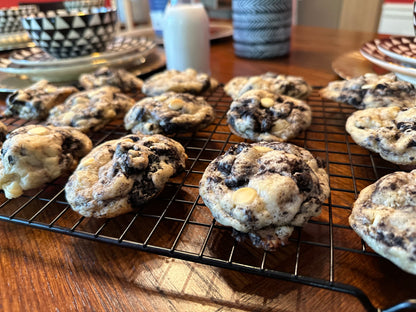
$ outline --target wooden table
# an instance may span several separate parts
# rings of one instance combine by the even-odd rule
[[[0,311],[364,311],[363,305],[353,296],[324,289],[191,262],[46,231],[12,223],[0,222]],[[337,78],[331,68],[332,60],[345,52],[357,50],[361,44],[373,38],[375,34],[294,26],[291,53],[287,57],[265,60],[249,60],[234,56],[231,38],[216,41],[212,45],[211,51],[212,75],[222,82],[226,82],[234,76],[260,74],[269,71],[302,76],[313,86],[322,86]],[[416,278],[402,272],[387,261],[380,258],[340,252],[335,253],[336,268],[334,279],[363,289],[375,306],[383,308],[392,306],[396,303],[416,296]],[[312,271],[317,272],[324,269],[319,264],[320,255],[312,252],[309,259],[300,260],[313,263]],[[333,170],[340,173],[351,168],[336,167],[336,161],[332,161]],[[288,257],[293,250],[293,246],[281,252]],[[333,184],[334,189],[339,187],[334,177]],[[345,205],[353,203],[348,196]],[[346,215],[334,217],[345,219]],[[354,235],[353,240],[359,241]]]

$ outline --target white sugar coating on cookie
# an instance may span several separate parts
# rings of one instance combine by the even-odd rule
[[[6,99],[6,109],[4,113],[7,116],[13,116],[29,120],[33,120],[35,119],[42,120],[46,119],[50,111],[53,107],[62,103],[71,95],[78,92],[78,89],[72,86],[68,86],[58,87],[51,84],[46,80],[43,79],[24,89],[20,89],[9,95]]]
[[[274,94],[264,90],[253,90],[247,92],[232,102],[227,114],[227,120],[231,131],[235,134],[243,138],[255,141],[286,141],[296,137],[310,126],[312,119],[312,111],[308,104],[301,100],[286,96]]]
[[[395,74],[391,73],[383,75],[379,75],[371,73],[347,80],[334,81],[329,83],[327,87],[321,89],[320,93],[322,97],[337,102],[348,104],[360,109],[379,107],[397,106],[404,107],[412,107],[416,106],[416,89],[411,83],[404,81],[398,80]]]
[[[321,204],[329,197],[329,187],[328,176],[321,162],[317,161],[310,152],[293,144],[278,142],[263,142],[254,144],[242,143],[231,147],[228,151],[211,162],[206,169],[200,182],[199,192],[205,204],[210,210],[217,221],[249,236],[255,246],[269,250],[274,250],[280,245],[286,244],[295,226],[302,226],[308,221],[310,217],[319,215],[321,211]]]
[[[143,93],[149,96],[157,96],[170,91],[180,93],[186,93],[199,94],[205,91],[215,89],[218,85],[218,81],[211,77],[206,73],[200,73],[193,69],[187,69],[183,71],[169,70],[155,74],[144,81],[142,88]]]
[[[2,150],[0,166],[0,188],[4,190],[6,198],[15,198],[21,196],[23,191],[40,187],[46,183],[51,182],[58,177],[75,169],[79,159],[88,153],[92,147],[92,142],[86,135],[75,129],[70,127],[59,127],[35,125],[29,125],[18,128],[9,133],[7,138],[3,145]]]
[[[119,139],[105,142],[93,149],[89,154],[85,156],[69,179],[65,187],[66,198],[72,209],[85,217],[110,218],[132,211],[157,196],[162,190],[170,177],[184,170],[187,156],[181,144],[171,139],[161,135],[146,136],[142,135],[128,135]]]
[[[358,198],[355,202],[349,219],[349,223],[353,229],[375,252],[388,259],[403,270],[412,274],[416,274],[416,170],[409,172],[394,172],[383,177],[361,191]]]
[[[214,121],[215,117],[215,113],[213,108],[210,104],[206,102],[204,98],[185,93],[168,92],[158,96],[145,98],[136,103],[127,113],[124,119],[125,128],[133,133],[140,132],[144,134],[172,134],[182,132],[193,132],[206,127]]]
[[[242,76],[235,77],[228,82],[224,87],[225,92],[234,99],[235,99],[242,95],[246,92],[252,90],[264,90],[279,95],[285,95],[301,99],[305,99],[310,94],[312,90],[311,86],[301,77],[288,75],[283,75],[269,72],[262,75],[246,77]]]
[[[354,112],[347,120],[346,125],[346,130],[357,144],[374,152],[380,154],[381,157],[393,163],[405,165],[412,165],[416,164],[416,108],[402,108],[395,106],[389,107],[371,108]]]
[[[77,93],[68,98],[64,103],[53,108],[50,112],[47,123],[56,126],[71,126],[83,132],[96,131],[104,127],[110,122],[118,118],[123,118],[126,113],[135,103],[134,99],[120,92],[120,89],[110,86],[105,86],[98,88]]]
[[[79,76],[79,82],[82,87],[87,90],[96,88],[104,86],[113,86],[118,88],[124,92],[133,92],[140,91],[144,82],[133,74],[123,69],[119,68],[110,68],[103,66],[98,69],[92,73],[86,73]]]

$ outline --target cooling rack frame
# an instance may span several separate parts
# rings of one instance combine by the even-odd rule
[[[350,106],[325,100],[319,96],[319,87],[315,87],[307,101],[313,112],[313,121],[309,130],[290,142],[306,148],[327,163],[327,171],[330,178],[331,196],[323,206],[324,217],[312,218],[306,226],[324,231],[326,238],[317,240],[308,230],[297,228],[290,240],[290,247],[282,247],[294,261],[279,270],[278,252],[263,252],[246,243],[234,240],[230,229],[219,224],[213,219],[198,193],[198,181],[209,162],[233,145],[243,140],[229,132],[225,115],[231,100],[220,86],[217,90],[203,95],[215,107],[217,118],[212,125],[194,134],[179,134],[172,137],[183,144],[189,157],[185,172],[171,180],[157,199],[134,212],[124,216],[106,220],[94,220],[80,216],[71,210],[64,197],[65,176],[39,189],[27,192],[18,199],[8,200],[0,193],[0,220],[98,242],[120,246],[183,260],[282,280],[343,293],[356,297],[367,311],[379,311],[394,312],[416,307],[416,299],[405,300],[393,306],[383,309],[375,307],[366,293],[358,287],[344,282],[338,282],[336,276],[336,252],[352,253],[374,258],[382,259],[354,234],[346,220],[353,202],[362,188],[388,173],[402,169],[361,148],[353,142],[344,129],[345,119],[355,110]],[[325,278],[302,273],[302,251],[306,246],[325,251]],[[108,125],[104,130],[90,135],[95,145],[127,134],[120,120]],[[355,236],[356,242],[352,247],[338,242],[338,230]],[[31,122],[13,118],[2,118],[3,122],[11,129]],[[218,238],[225,242],[230,251],[218,256],[215,244]],[[146,233],[137,235],[136,225],[137,219],[146,220]],[[190,239],[191,249],[186,244],[188,232],[206,233],[194,241]],[[177,231],[169,237],[167,243],[159,241],[165,235],[166,229],[173,226]],[[255,255],[247,263],[240,260],[249,253]],[[178,214],[181,206],[188,207]],[[116,227],[118,234],[111,232]],[[162,236],[157,232],[164,231]],[[190,227],[197,229],[189,231]]]

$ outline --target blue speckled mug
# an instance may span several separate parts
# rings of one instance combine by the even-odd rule
[[[288,54],[290,50],[290,44],[292,17],[292,0],[232,0],[232,9],[234,49],[236,55],[241,57],[261,59],[282,56]]]

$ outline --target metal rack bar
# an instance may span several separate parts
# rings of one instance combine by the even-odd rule
[[[303,229],[297,228],[290,240],[294,247],[294,261],[289,270],[274,268],[277,256],[272,252],[253,252],[251,265],[239,256],[248,246],[233,239],[230,228],[218,224],[212,217],[199,220],[198,216],[205,213],[207,209],[202,202],[198,193],[198,177],[202,176],[205,167],[217,156],[223,153],[229,146],[240,142],[239,138],[230,133],[225,118],[228,104],[230,100],[219,87],[213,94],[207,96],[207,100],[214,106],[217,112],[217,120],[213,125],[190,136],[177,134],[174,138],[183,144],[189,156],[188,165],[183,175],[176,180],[168,183],[167,187],[171,192],[163,193],[155,200],[161,211],[150,211],[144,207],[122,220],[116,218],[105,220],[94,228],[89,228],[88,218],[82,217],[73,212],[65,201],[60,199],[63,195],[64,189],[61,185],[47,184],[54,190],[43,194],[43,189],[16,206],[14,200],[0,199],[0,220],[103,243],[129,248],[207,265],[273,278],[352,295],[358,299],[367,311],[377,311],[394,312],[416,307],[416,300],[411,299],[384,310],[375,308],[366,294],[357,287],[337,281],[335,252],[339,251],[374,257],[381,257],[367,248],[363,242],[361,247],[337,245],[334,236],[336,230],[352,231],[348,224],[335,222],[335,213],[350,211],[351,207],[343,202],[337,202],[331,192],[338,192],[356,198],[359,191],[359,183],[371,184],[382,172],[396,169],[382,164],[370,153],[356,152],[343,127],[337,127],[352,110],[348,107],[321,100],[317,87],[309,100],[312,110],[319,116],[298,144],[308,149],[313,153],[322,154],[328,166],[327,171],[330,177],[331,195],[323,207],[328,217],[310,219],[309,225],[318,227],[327,233],[324,240],[315,240],[307,235]],[[302,260],[304,248],[318,248],[325,256],[328,266],[328,278],[310,276],[302,273]],[[93,135],[95,145],[99,144],[110,138],[117,137],[127,134],[120,125],[110,125],[101,132]],[[153,238],[161,231],[164,221],[175,227],[168,246],[154,243]],[[182,242],[191,226],[201,232],[200,242],[189,252]],[[211,245],[222,232],[228,241],[225,254],[220,256],[211,250]],[[132,232],[138,220],[150,220],[148,230],[140,241]],[[172,205],[189,206],[188,210],[179,215],[172,214]],[[351,174],[332,172],[330,166],[347,166]],[[121,222],[120,234],[110,232],[112,221]],[[2,120],[13,128],[22,124],[17,118]],[[352,181],[352,188],[336,184],[337,179],[347,179]],[[332,150],[331,145],[346,145],[346,150]],[[342,113],[333,119],[328,118],[333,109]],[[372,176],[358,176],[360,170],[371,171]],[[354,156],[369,160],[364,163],[354,163]],[[332,159],[333,155],[348,158],[345,162]],[[339,135],[346,140],[333,139],[328,133]],[[54,216],[51,220],[42,221],[48,213]],[[36,211],[30,211],[35,204],[39,206]],[[188,189],[185,195],[181,194],[182,189]],[[331,105],[329,110],[325,105]],[[324,138],[314,137],[319,135]]]

